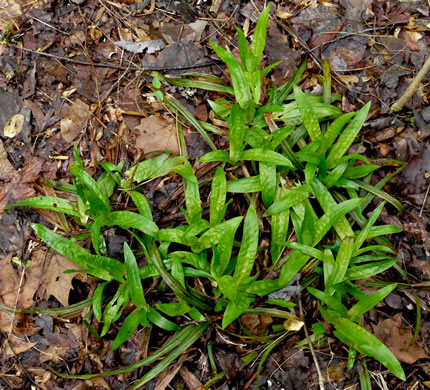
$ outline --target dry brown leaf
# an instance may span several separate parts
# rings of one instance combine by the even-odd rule
[[[273,321],[272,317],[265,315],[250,314],[244,313],[240,318],[242,325],[252,333],[257,335],[266,332]]]
[[[5,207],[9,201],[12,203],[17,203],[22,200],[29,198],[35,195],[35,191],[32,184],[39,176],[39,173],[42,167],[42,160],[34,157],[29,161],[25,167],[15,173],[11,181],[5,185],[0,187],[0,218],[2,215]]]
[[[36,291],[40,284],[40,278],[42,277],[43,261],[44,257],[41,256],[32,258],[31,266],[27,267],[18,275],[11,263],[12,256],[10,255],[0,261],[0,301],[5,305],[12,308],[28,308],[32,306],[34,302],[33,298]],[[10,330],[11,324],[14,318],[10,313],[0,312],[0,331],[7,332]]]
[[[0,0],[0,31],[7,31],[7,27],[16,22],[16,20],[22,16],[22,12],[21,5],[19,0]]]
[[[7,153],[1,140],[0,141],[0,180],[4,180],[7,181],[11,179],[14,175],[16,171],[15,169],[9,161],[7,157]]]
[[[9,307],[14,307],[16,302],[16,292],[19,285],[19,281],[13,267],[11,264],[12,253],[0,261],[0,302],[5,305]],[[13,318],[12,314],[6,312],[0,311],[0,332],[9,332],[12,324]]]
[[[341,80],[346,84],[347,84],[349,87],[352,82],[354,84],[359,82],[359,78],[357,76],[353,75],[338,75]]]
[[[154,390],[165,390],[176,375],[182,366],[183,363],[186,359],[188,355],[187,353],[184,353],[179,359],[176,365],[167,370],[163,371],[161,375],[160,375],[156,384]]]
[[[167,151],[175,154],[179,154],[179,146],[176,127],[172,124],[158,115],[152,115],[143,119],[142,118],[140,125],[136,126],[135,130],[139,131],[136,141],[136,145],[147,153],[154,151]]]
[[[371,326],[373,327],[374,335],[386,345],[396,357],[400,361],[411,365],[420,359],[429,358],[426,352],[416,344],[410,345],[413,337],[413,333],[411,327],[402,325],[401,321],[402,317],[402,313],[398,313],[391,319],[379,320],[377,325]]]
[[[332,382],[336,382],[341,381],[346,378],[345,377],[345,369],[347,368],[347,364],[349,364],[345,361],[343,361],[335,365],[328,367],[327,372],[327,381]]]
[[[420,50],[420,47],[418,41],[422,39],[423,35],[416,31],[413,31],[405,30],[401,32],[400,37],[404,39],[410,49],[416,51]]]
[[[92,378],[87,380],[83,380],[73,387],[72,390],[83,390],[92,389],[96,387],[101,387],[108,390],[111,390],[111,388],[108,384],[104,378],[98,377],[100,378]]]
[[[72,269],[81,269],[81,267],[62,255],[54,254],[51,258],[48,265],[43,282],[46,289],[45,295],[47,299],[52,295],[64,306],[69,306],[69,294],[71,289],[73,288],[72,283],[73,278],[76,276],[76,273],[64,273],[64,271]]]
[[[65,111],[65,115],[60,124],[61,128],[61,134],[64,140],[69,143],[73,142],[82,130],[84,130],[90,117],[90,109],[88,105],[79,99],[75,98],[73,102]]]
[[[179,372],[186,385],[189,390],[203,390],[204,388],[203,384],[198,380],[194,374],[190,372],[188,368],[186,366],[182,366]]]
[[[23,339],[12,334],[10,334],[9,336],[8,334],[9,343],[7,339],[4,340],[3,349],[4,350],[6,355],[10,357],[24,352],[30,349],[36,345],[38,343],[30,343]]]
[[[39,104],[36,103],[28,99],[25,99],[23,103],[23,107],[26,107],[30,109],[34,118],[35,118],[37,127],[39,131],[43,131],[44,130],[43,126],[43,122],[45,118],[45,114],[42,110]]]
[[[281,19],[288,19],[292,17],[293,15],[293,13],[288,12],[281,9],[278,9],[276,12],[276,16]]]
[[[65,349],[63,345],[59,345],[51,344],[48,348],[43,350],[40,355],[40,362],[43,363],[49,361],[51,361],[57,364],[62,360],[61,355],[65,353]]]

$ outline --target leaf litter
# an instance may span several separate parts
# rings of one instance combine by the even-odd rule
[[[80,10],[74,5],[61,2],[53,9],[51,1],[37,2],[30,13],[23,13],[23,4],[10,0],[7,7],[2,7],[2,32],[7,31],[3,20],[9,20],[13,34],[25,31],[23,46],[34,51],[48,45],[45,52],[88,62],[88,65],[63,63],[51,58],[40,58],[11,47],[1,52],[0,97],[5,103],[0,110],[1,129],[12,115],[20,112],[23,99],[15,99],[20,95],[29,100],[32,113],[30,141],[15,140],[2,133],[0,200],[2,215],[0,221],[1,251],[0,296],[3,304],[10,307],[27,308],[43,303],[47,307],[65,306],[87,297],[93,290],[90,282],[81,282],[75,274],[63,274],[66,269],[77,269],[65,257],[36,250],[25,256],[31,230],[26,219],[37,220],[42,218],[33,212],[12,210],[2,211],[4,206],[36,195],[41,175],[51,179],[72,181],[68,171],[72,143],[77,143],[90,173],[95,173],[95,156],[115,164],[123,160],[128,168],[140,159],[142,153],[164,150],[177,154],[180,150],[176,132],[176,118],[165,120],[161,104],[156,111],[148,86],[151,80],[148,75],[137,71],[125,72],[128,66],[184,67],[201,65],[212,60],[207,42],[210,38],[218,44],[236,44],[233,22],[249,28],[257,19],[263,2],[243,2],[237,6],[234,2],[220,1],[209,7],[191,1],[181,7],[160,2],[152,9],[149,2],[132,14],[126,12],[128,5],[115,2],[109,7],[97,1],[82,2]],[[408,163],[400,176],[383,189],[398,196],[407,204],[407,212],[401,216],[390,210],[406,233],[398,242],[405,267],[417,285],[429,279],[429,195],[428,142],[430,119],[425,110],[428,103],[428,84],[423,84],[406,107],[410,110],[394,116],[389,111],[390,104],[402,94],[425,59],[429,8],[426,1],[391,3],[381,2],[333,1],[329,2],[297,2],[280,5],[272,4],[273,12],[292,28],[288,31],[272,19],[269,24],[266,65],[283,59],[282,64],[269,76],[276,86],[292,77],[304,54],[309,55],[308,69],[302,77],[303,86],[311,91],[318,86],[318,64],[311,56],[328,58],[335,76],[341,83],[334,84],[334,91],[342,95],[342,109],[354,111],[371,95],[373,100],[371,120],[385,120],[393,130],[380,135],[387,125],[376,127],[363,134],[367,157],[372,159],[395,158]],[[69,323],[51,322],[44,316],[15,314],[15,321],[20,321],[9,339],[15,351],[29,367],[42,367],[40,363],[50,360],[58,369],[63,359],[70,360],[74,370],[94,364],[103,370],[121,365],[118,355],[83,358],[82,337],[90,337],[79,316]],[[421,340],[410,346],[414,330],[404,325],[405,321],[415,325],[415,311],[404,307],[408,300],[402,299],[402,306],[382,303],[377,307],[390,319],[376,313],[368,320],[375,335],[386,343],[398,358],[409,365],[429,357],[421,343],[428,337],[428,312],[422,311]],[[270,356],[259,383],[272,383],[272,388],[303,388],[316,382],[317,374],[308,351],[295,346],[299,339],[284,344]],[[215,358],[228,377],[242,386],[252,377],[254,371],[245,369],[240,356],[244,352],[242,343],[215,351]],[[168,90],[192,111],[217,97],[216,93],[197,91],[186,87],[170,86]],[[333,360],[321,356],[321,366],[330,372],[328,378],[342,386],[350,375],[341,361]],[[176,179],[172,173],[168,181],[159,180],[146,185],[172,212],[180,206],[163,187]],[[252,334],[261,334],[270,328],[273,317],[251,316],[242,318],[244,327]],[[188,359],[177,371],[172,383],[181,375],[190,388],[200,385],[198,370]],[[202,141],[191,126],[183,122],[190,156],[201,154],[196,144]],[[135,57],[136,49],[123,51],[111,43],[121,41],[146,44],[147,54]],[[41,369],[30,373],[47,387],[65,383]],[[226,73],[217,66],[195,68],[196,72],[212,73],[227,80]],[[119,115],[107,109],[121,107],[132,112],[145,112],[147,116],[144,120],[131,114]],[[12,316],[0,310],[2,332],[9,332]],[[108,61],[126,69],[93,68],[91,63]],[[120,383],[115,379],[107,378],[98,385],[114,388]],[[2,350],[7,352],[2,361],[15,357],[4,338]],[[35,77],[35,88],[21,88],[30,77]],[[310,299],[304,303],[305,312],[312,313],[315,309]],[[332,339],[331,350],[342,355],[341,346]],[[108,348],[109,343],[92,339],[99,349]],[[423,304],[429,304],[429,295],[419,291]],[[24,272],[20,262],[31,262]],[[139,353],[146,354],[143,338]],[[378,371],[377,365],[367,362],[371,370]],[[420,378],[410,367],[413,380]],[[158,42],[156,47],[144,42]],[[101,121],[93,120],[90,111]],[[185,72],[172,70],[171,75]],[[45,352],[36,354],[34,347]],[[286,362],[281,371],[277,365]],[[159,331],[159,339],[167,336]],[[35,300],[36,291],[41,301]]]

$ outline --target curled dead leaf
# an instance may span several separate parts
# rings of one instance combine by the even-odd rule
[[[64,140],[69,143],[73,142],[75,139],[86,126],[91,114],[88,105],[79,99],[74,99],[71,105],[66,109],[64,118],[60,121],[61,133]]]
[[[292,317],[284,321],[283,325],[285,330],[292,331],[297,331],[301,329],[305,323],[298,318],[294,316],[292,316]]]
[[[10,118],[4,127],[3,132],[4,136],[9,138],[13,138],[17,135],[19,134],[23,127],[24,123],[24,119],[25,119],[23,114],[16,114]]]

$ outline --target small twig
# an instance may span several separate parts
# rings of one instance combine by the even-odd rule
[[[13,354],[16,361],[22,371],[27,377],[32,384],[38,389],[40,389],[39,385],[36,383],[27,370],[22,363],[20,359],[16,353],[10,340],[8,334],[7,339],[8,345]]]
[[[8,46],[38,55],[47,57],[71,63],[82,65],[98,67],[124,70],[133,71],[141,71],[145,72],[152,71],[179,70],[184,70],[198,68],[203,67],[207,67],[219,64],[223,62],[219,60],[210,61],[205,63],[199,64],[187,65],[174,67],[170,66],[144,67],[132,66],[132,67],[113,64],[95,62],[92,64],[88,61],[78,60],[70,58],[60,56],[53,54],[41,52],[39,51],[17,46],[10,43]]]
[[[303,326],[306,338],[314,361],[318,375],[318,380],[320,388],[320,390],[325,390],[324,381],[324,377],[321,371],[317,357],[315,352],[313,346],[304,318],[303,311],[302,302],[300,298],[299,300],[299,309],[300,317],[303,322]]]
[[[426,204],[430,189],[430,182],[429,184],[425,195],[422,206],[419,213],[419,216],[421,219],[422,215],[425,205]]]
[[[409,86],[402,96],[391,106],[391,112],[396,112],[401,110],[404,106],[412,97],[415,93],[419,86],[419,85],[423,79],[430,70],[430,55],[429,55],[423,66],[414,78]]]
[[[27,16],[46,26],[56,31],[66,35],[69,36],[69,33],[65,31],[63,31],[47,23],[28,13],[26,16]]]

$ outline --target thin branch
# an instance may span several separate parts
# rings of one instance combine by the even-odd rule
[[[303,326],[305,334],[315,365],[318,375],[318,379],[320,390],[325,390],[324,381],[324,377],[320,368],[318,360],[315,352],[313,346],[307,327],[304,318],[303,309],[301,299],[299,299],[299,307],[300,317],[303,322]]]
[[[200,64],[187,65],[174,67],[168,66],[149,67],[127,66],[116,65],[116,64],[94,62],[92,65],[89,61],[78,60],[70,58],[60,56],[53,54],[41,52],[39,51],[17,46],[12,44],[8,44],[8,46],[34,54],[67,62],[82,65],[98,67],[107,68],[117,69],[129,71],[141,71],[145,72],[154,71],[177,70],[182,70],[193,69],[203,67],[207,67],[220,64],[223,61],[217,60],[210,61]]]
[[[430,54],[424,64],[407,89],[401,97],[401,98],[394,103],[391,108],[391,112],[396,112],[401,110],[404,106],[412,97],[418,89],[419,85],[426,75],[430,70]]]

